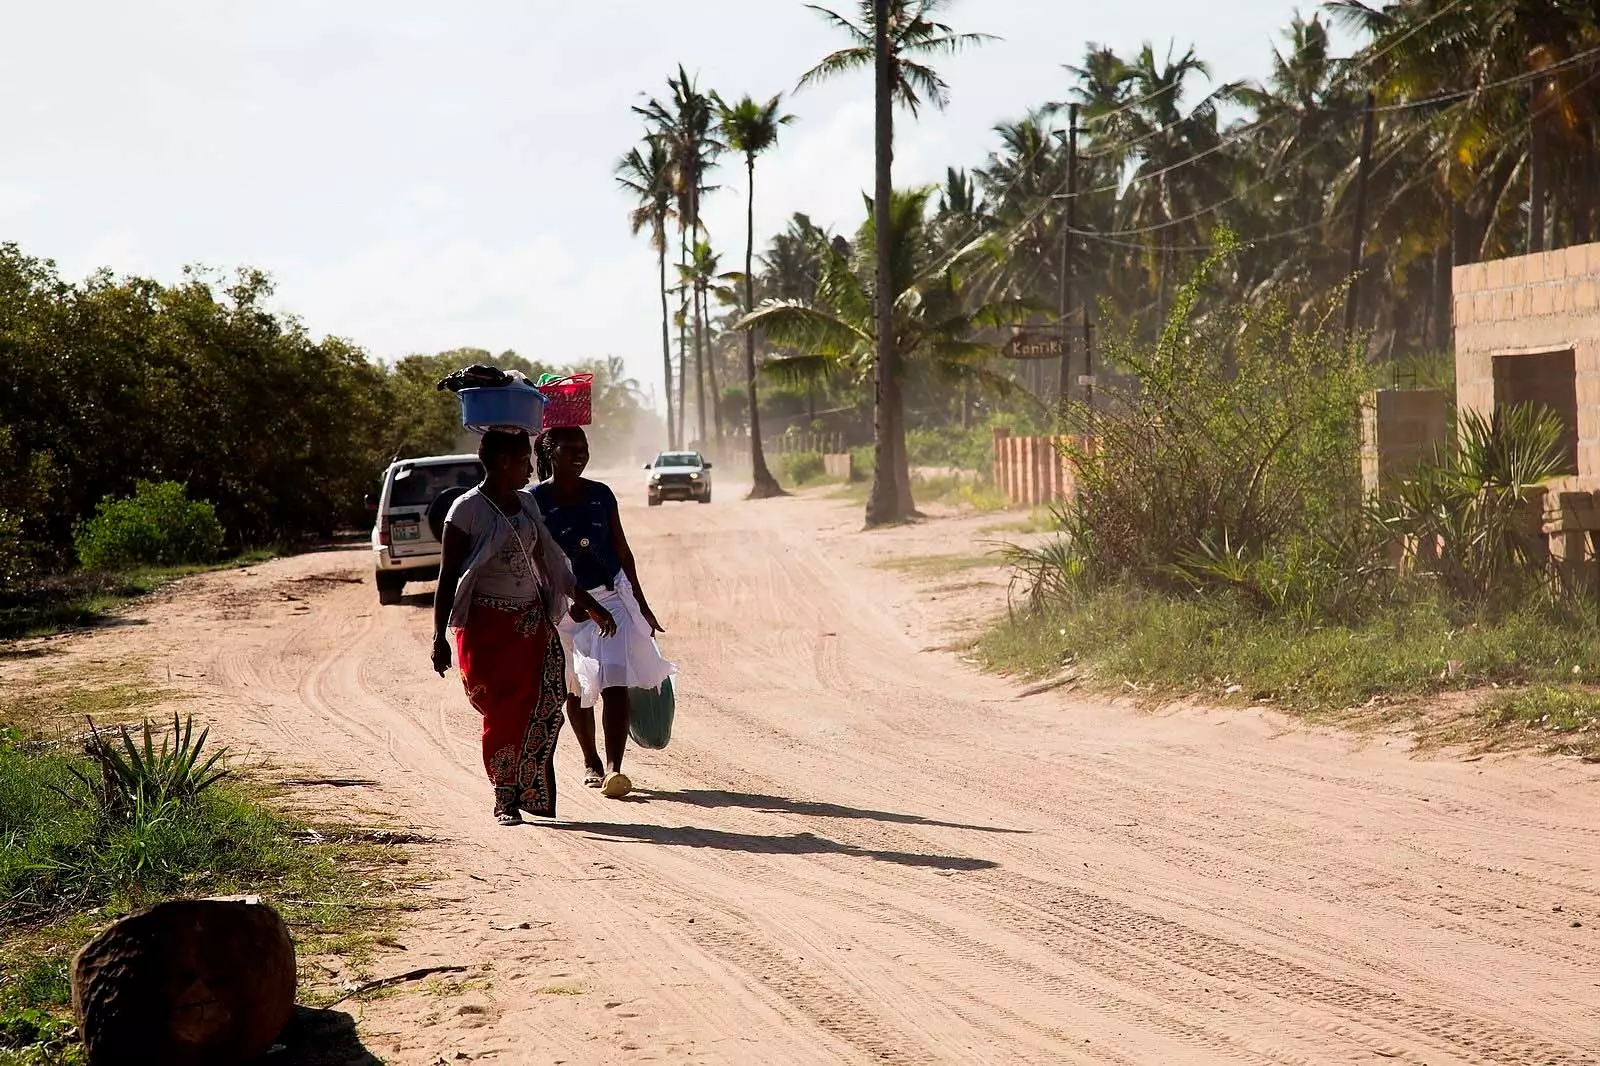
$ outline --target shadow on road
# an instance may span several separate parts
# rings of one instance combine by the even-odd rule
[[[716,790],[683,790],[672,792],[654,792],[641,790],[635,794],[649,801],[679,803],[710,809],[736,807],[764,812],[822,817],[871,820],[902,824],[1004,834],[1027,834],[1028,830],[966,824],[925,818],[921,816],[849,807],[832,803],[796,800],[783,797]]]
[[[864,849],[806,833],[779,835],[740,833],[690,827],[673,827],[645,824],[579,823],[553,823],[547,828],[588,833],[599,839],[619,842],[634,841],[663,845],[704,848],[760,854],[828,854],[864,858],[906,866],[948,870],[974,871],[996,868],[998,864],[988,860],[950,856]]]
[[[354,1018],[346,1012],[297,1007],[296,1013],[278,1041],[285,1049],[270,1056],[266,1061],[277,1066],[382,1066],[383,1061],[366,1048],[361,1041]]]

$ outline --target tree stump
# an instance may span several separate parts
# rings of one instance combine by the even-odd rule
[[[73,967],[73,1005],[92,1066],[160,1063],[166,1066],[218,1066],[249,1063],[265,1055],[293,1013],[296,983],[295,953],[286,925],[271,907],[252,902],[215,900],[171,901],[123,919],[97,936],[79,952]]]

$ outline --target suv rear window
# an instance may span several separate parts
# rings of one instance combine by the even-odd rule
[[[482,465],[476,461],[462,463],[421,465],[396,471],[389,501],[389,507],[426,507],[445,489],[458,486],[468,488],[477,485],[483,478]]]

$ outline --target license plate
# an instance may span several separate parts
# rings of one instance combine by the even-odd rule
[[[414,523],[392,525],[392,535],[395,542],[406,541],[415,541],[420,539],[420,525]]]

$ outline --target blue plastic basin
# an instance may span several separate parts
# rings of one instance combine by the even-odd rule
[[[480,434],[495,428],[510,426],[519,427],[531,433],[538,433],[542,427],[542,414],[546,399],[532,386],[514,384],[505,386],[463,389],[457,394],[462,410],[462,423],[469,431]]]

